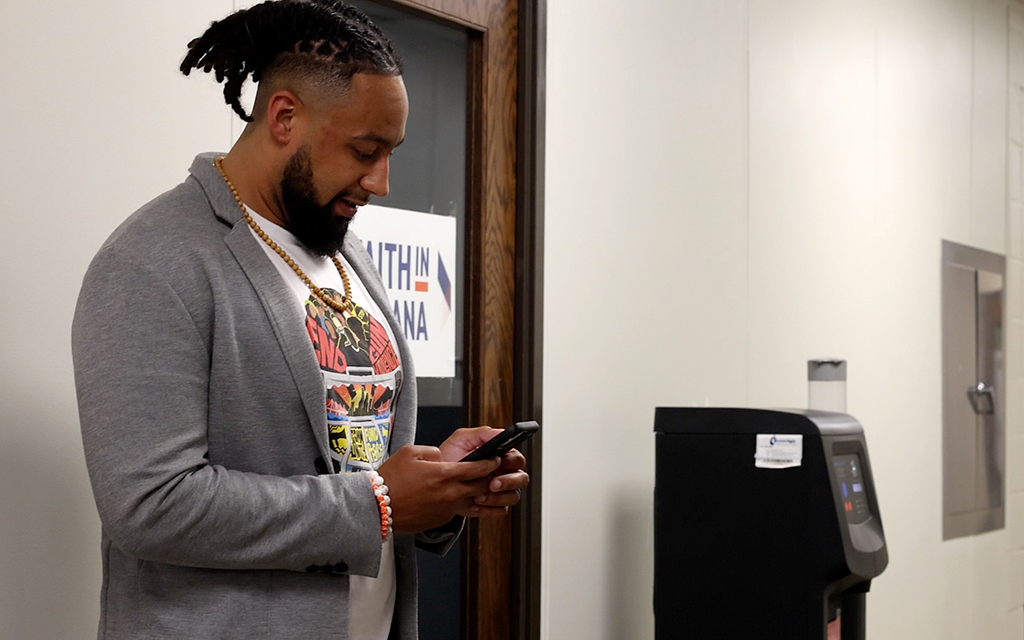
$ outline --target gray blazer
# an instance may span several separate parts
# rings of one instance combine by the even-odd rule
[[[379,512],[364,474],[323,474],[330,461],[324,389],[319,368],[299,309],[281,277],[250,232],[238,206],[213,164],[214,154],[198,155],[185,182],[141,208],[116,230],[99,251],[85,276],[73,324],[73,355],[84,451],[102,526],[103,578],[99,638],[114,639],[346,638],[349,618],[360,613],[348,610],[348,574],[377,576],[380,550]],[[393,327],[406,375],[397,401],[391,451],[413,442],[416,416],[416,382],[412,359],[376,271],[359,240],[349,233],[343,252]],[[399,535],[395,541],[398,592],[392,638],[411,640],[417,636],[414,539]]]

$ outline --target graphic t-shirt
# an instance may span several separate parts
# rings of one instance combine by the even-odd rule
[[[350,280],[353,301],[349,312],[339,313],[312,295],[308,287],[282,258],[253,232],[301,306],[306,329],[320,366],[326,394],[326,412],[333,461],[341,473],[377,469],[387,458],[394,417],[395,402],[401,387],[403,373],[394,333],[378,307],[343,256],[338,256]],[[395,599],[395,574],[393,544],[390,539],[382,545],[381,567],[377,578],[350,575],[349,637],[353,640],[386,640],[390,631]],[[344,284],[333,262],[310,252],[288,231],[248,209],[260,228],[285,251],[315,285],[339,302],[343,300]]]

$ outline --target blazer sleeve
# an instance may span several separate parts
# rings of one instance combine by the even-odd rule
[[[457,516],[445,524],[439,527],[416,534],[415,543],[418,548],[436,555],[445,556],[455,544],[465,525],[465,517]]]
[[[105,536],[117,547],[139,558],[186,566],[231,569],[279,569],[310,571],[329,565],[361,575],[377,576],[380,559],[379,514],[369,481],[363,474],[303,475],[284,477],[237,471],[208,461],[207,418],[210,377],[210,338],[201,331],[179,292],[148,260],[115,244],[101,250],[85,276],[73,323],[72,346],[82,436],[88,470]]]

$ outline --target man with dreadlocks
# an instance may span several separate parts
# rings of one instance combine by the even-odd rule
[[[185,182],[149,203],[124,222],[101,248],[84,278],[73,329],[73,349],[84,449],[103,530],[100,639],[189,638],[416,639],[415,543],[443,553],[462,529],[463,518],[503,516],[529,480],[520,453],[478,462],[458,462],[498,431],[485,427],[458,430],[439,448],[415,446],[416,380],[407,344],[389,309],[385,291],[361,242],[345,230],[360,206],[388,192],[389,155],[404,139],[408,106],[400,61],[384,34],[362,14],[337,0],[273,0],[228,16],[191,43],[180,70],[214,71],[228,104],[249,124],[229,153],[198,155]],[[251,116],[238,103],[243,83],[249,77],[259,85]]]

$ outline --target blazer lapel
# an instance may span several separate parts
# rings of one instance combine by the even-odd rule
[[[291,292],[252,234],[237,203],[212,162],[218,154],[203,154],[197,157],[190,170],[203,187],[218,218],[230,225],[231,229],[225,237],[226,244],[250,282],[270,322],[271,328],[282,350],[307,414],[322,456],[327,460],[331,459],[326,414],[326,403],[322,375],[301,315]]]
[[[330,459],[329,441],[323,380],[303,319],[299,313],[295,298],[250,231],[245,220],[235,226],[224,240],[250,281],[270,321],[271,327],[285,357],[313,429],[318,444],[325,461]]]

